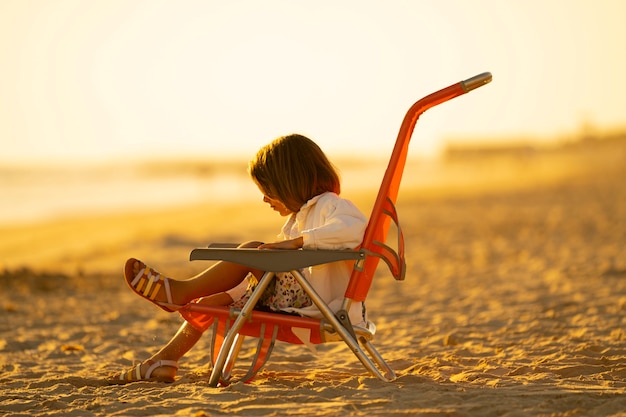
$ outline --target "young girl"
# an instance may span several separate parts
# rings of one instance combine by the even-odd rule
[[[327,157],[315,143],[302,135],[292,134],[277,139],[261,149],[249,165],[249,174],[264,196],[263,200],[282,216],[289,216],[278,237],[282,239],[273,243],[247,242],[239,247],[265,249],[353,249],[361,243],[366,225],[366,218],[352,203],[339,197],[340,189],[339,176]],[[136,259],[128,259],[124,271],[126,282],[134,292],[165,310],[172,312],[193,301],[209,305],[226,305],[243,306],[264,272],[228,262],[219,262],[189,280],[176,280],[165,277]],[[143,363],[119,375],[118,383],[146,380],[166,382],[174,381],[180,358],[195,345],[207,327],[197,314],[187,312],[182,315],[186,320],[168,344]],[[311,317],[321,317],[320,313],[290,273],[277,273],[273,283],[265,290],[260,302],[263,307],[276,311],[288,311]],[[304,269],[302,273],[326,303],[335,311],[340,308],[352,267],[344,261]],[[349,313],[352,323],[358,324],[365,320],[362,303],[353,303]]]

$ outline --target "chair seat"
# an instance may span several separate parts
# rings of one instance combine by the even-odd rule
[[[340,337],[332,326],[324,320],[277,312],[269,312],[254,310],[251,315],[250,319],[245,322],[239,333],[251,337],[260,337],[262,323],[269,323],[279,328],[276,340],[293,344],[318,344],[341,341]],[[195,303],[190,303],[183,308],[182,312],[189,311],[200,313],[223,320],[234,322],[240,313],[239,309],[222,306],[207,306]],[[376,329],[374,323],[368,321],[362,326],[352,326],[356,334],[369,340],[373,339]],[[302,339],[303,332],[298,330],[309,331],[307,340]]]

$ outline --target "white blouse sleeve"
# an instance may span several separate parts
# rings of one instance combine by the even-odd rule
[[[367,219],[352,202],[336,197],[319,203],[323,204],[319,212],[318,226],[307,229],[302,231],[302,236],[304,240],[303,248],[310,249],[352,249],[358,246],[362,241],[367,223]]]

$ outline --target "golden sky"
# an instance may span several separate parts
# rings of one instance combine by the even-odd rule
[[[584,122],[601,128],[623,125],[626,117],[625,1],[615,0],[387,0],[299,1],[127,0],[0,0],[0,160],[29,160],[102,159],[175,155],[212,156],[244,152],[246,158],[274,137],[293,132],[308,134],[330,153],[389,151],[405,111],[420,97],[484,71],[493,72],[494,83],[423,114],[416,129],[411,151],[417,154],[435,154],[449,137],[548,137],[577,131]]]

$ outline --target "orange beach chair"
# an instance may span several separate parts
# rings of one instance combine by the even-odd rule
[[[435,92],[417,101],[408,111],[403,121],[367,225],[363,241],[358,250],[297,250],[293,251],[238,248],[228,244],[214,244],[206,248],[194,249],[189,256],[191,260],[218,260],[227,261],[266,271],[248,302],[241,310],[225,307],[215,307],[192,303],[185,306],[181,312],[201,313],[208,323],[212,322],[211,360],[213,366],[209,382],[211,386],[225,385],[234,380],[233,375],[234,366],[246,335],[257,339],[256,350],[250,361],[249,369],[239,380],[250,381],[263,366],[270,355],[276,340],[294,344],[317,344],[342,340],[372,375],[384,381],[391,381],[396,377],[394,372],[371,343],[375,333],[375,326],[370,321],[363,327],[351,325],[347,313],[352,303],[365,301],[380,258],[386,263],[395,279],[403,280],[405,276],[404,241],[395,205],[407,156],[408,146],[417,120],[422,113],[430,108],[491,82],[491,73],[483,73]],[[254,307],[275,273],[290,270],[323,315],[324,319],[318,319],[258,311]],[[341,310],[334,312],[329,308],[298,271],[302,268],[337,261],[355,261]],[[394,249],[385,242],[392,219],[397,227],[397,241]]]

